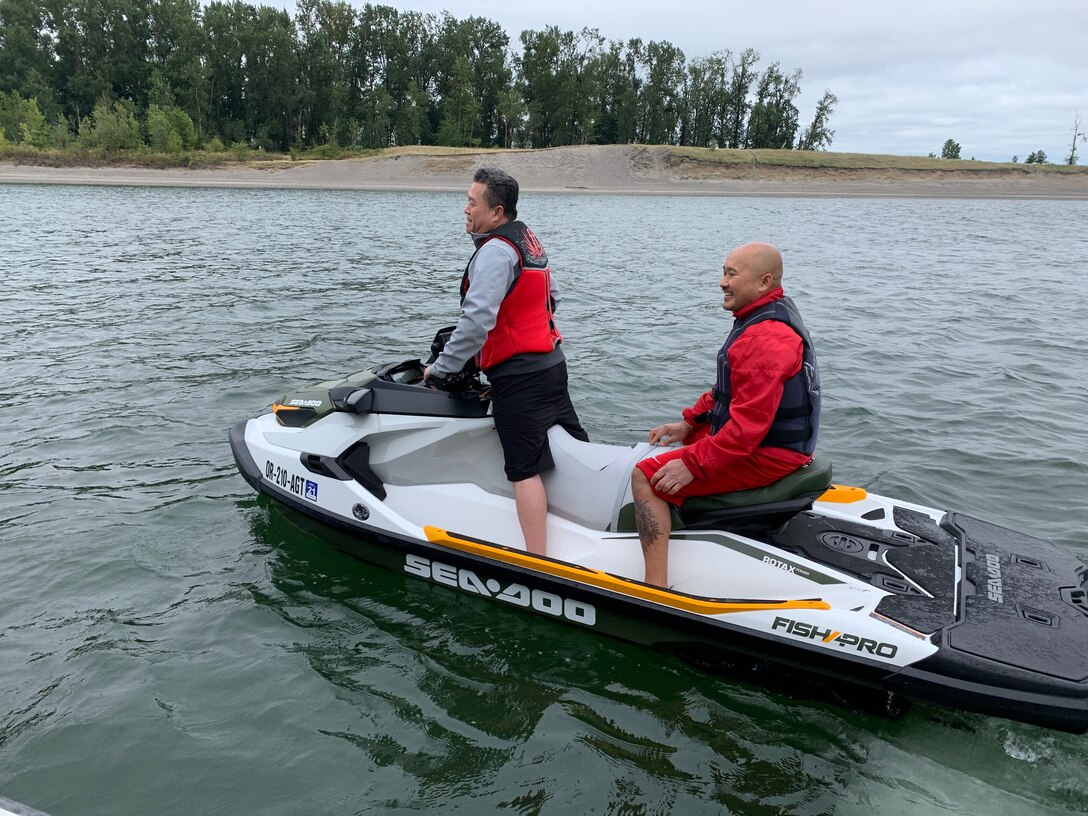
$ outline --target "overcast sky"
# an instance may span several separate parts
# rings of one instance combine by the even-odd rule
[[[565,30],[596,28],[606,39],[666,40],[681,49],[690,61],[717,50],[755,48],[761,55],[760,69],[777,60],[786,70],[803,69],[799,103],[801,126],[807,125],[825,88],[840,99],[830,124],[835,133],[832,151],[913,155],[939,154],[948,137],[962,144],[962,158],[1002,161],[1043,149],[1051,162],[1062,161],[1069,151],[1076,111],[1088,123],[1088,0],[915,0],[891,4],[873,0],[779,0],[775,2],[700,2],[685,0],[379,0],[378,4],[439,15],[444,9],[459,19],[480,15],[501,24],[518,51],[520,31],[556,25]],[[1088,145],[1081,144],[1079,164],[1088,164]],[[278,0],[257,0],[280,7]]]

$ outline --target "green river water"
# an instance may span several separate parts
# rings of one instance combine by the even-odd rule
[[[1071,814],[1088,812],[1087,738],[921,705],[895,720],[767,687],[757,677],[712,676],[666,655],[568,627],[355,561],[330,547],[331,533],[255,496],[233,467],[226,429],[298,386],[384,361],[424,355],[435,329],[456,317],[456,287],[469,253],[457,194],[0,186],[0,576],[0,794],[58,816],[222,814],[719,814]],[[559,315],[578,412],[596,441],[631,442],[690,402],[713,378],[713,357],[729,326],[716,284],[725,250],[747,240],[771,240],[786,254],[786,282],[818,344],[825,398],[821,450],[835,461],[837,481],[913,501],[960,510],[1047,538],[1088,562],[1088,296],[1088,202],[556,196],[525,196],[520,211],[547,246],[563,296]]]

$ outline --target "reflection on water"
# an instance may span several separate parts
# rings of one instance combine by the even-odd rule
[[[73,814],[452,812],[583,813],[1080,813],[1088,809],[1083,739],[920,705],[899,721],[764,687],[761,675],[717,677],[664,655],[543,620],[352,560],[333,549],[336,534],[256,498],[234,470],[225,430],[300,384],[423,353],[436,329],[457,314],[456,286],[471,247],[461,231],[461,195],[0,187],[0,236],[5,250],[0,397],[0,569],[7,579],[0,624],[0,791],[58,816]],[[559,312],[578,410],[596,440],[629,443],[707,387],[727,324],[716,285],[724,252],[746,239],[772,240],[786,253],[787,283],[817,341],[826,396],[821,448],[836,461],[836,479],[925,504],[947,505],[1049,538],[1088,561],[1083,495],[1088,475],[1088,435],[1080,418],[1088,391],[1088,306],[1082,294],[1088,235],[1069,229],[1088,208],[1084,202],[977,202],[536,196],[520,208],[548,248],[564,296]],[[148,779],[155,784],[102,786],[102,779]]]

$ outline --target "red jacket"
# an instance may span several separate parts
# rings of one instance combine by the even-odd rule
[[[701,432],[690,436],[681,458],[697,480],[704,480],[724,471],[739,460],[761,461],[772,467],[786,465],[798,468],[811,459],[810,455],[778,447],[759,447],[770,428],[781,399],[785,382],[800,370],[802,364],[803,344],[797,333],[786,324],[775,320],[766,320],[747,329],[729,349],[731,396],[728,420],[716,435],[707,434],[708,426],[697,424],[695,417],[710,411],[714,404],[711,390],[704,393],[692,407],[684,410],[683,419]],[[764,305],[785,296],[781,288],[777,288],[737,312],[734,316],[742,319]]]

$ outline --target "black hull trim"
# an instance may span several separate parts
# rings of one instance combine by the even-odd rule
[[[239,471],[248,484],[259,493],[265,492],[261,485],[261,474],[245,443],[245,433],[248,420],[244,420],[232,426],[229,432],[229,439],[232,453]]]
[[[1063,698],[1019,690],[1011,690],[929,672],[915,667],[909,667],[886,679],[885,688],[909,698],[1017,721],[1075,734],[1088,733],[1088,701],[1083,698]]]

